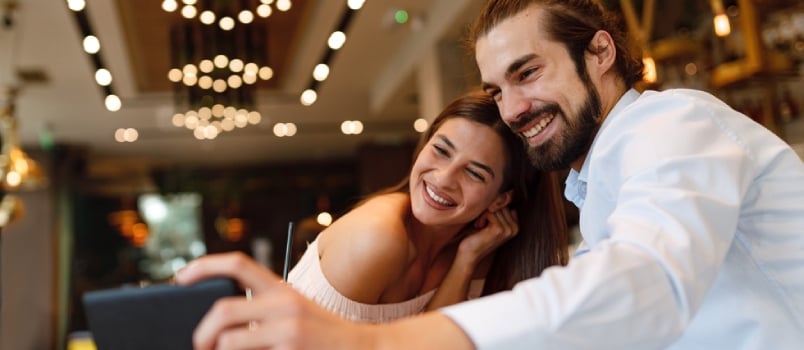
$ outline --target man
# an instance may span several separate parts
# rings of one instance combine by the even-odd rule
[[[804,346],[804,165],[791,149],[776,136],[706,93],[687,90],[638,93],[630,87],[640,78],[642,66],[628,56],[624,34],[592,0],[490,1],[474,26],[475,52],[485,91],[494,96],[505,121],[525,139],[533,162],[545,169],[571,168],[565,195],[580,208],[580,228],[586,244],[568,266],[549,268],[538,278],[520,283],[515,289],[387,325],[358,325],[337,319],[281,285],[273,275],[236,255],[209,257],[177,276],[184,284],[215,275],[228,275],[253,288],[258,297],[250,302],[240,299],[218,303],[196,330],[195,343],[199,349],[295,346],[301,348],[575,349],[796,349]],[[243,326],[253,319],[260,324],[254,332]]]

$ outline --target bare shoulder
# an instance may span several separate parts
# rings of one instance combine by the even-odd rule
[[[404,194],[389,194],[378,196],[369,200],[337,220],[319,235],[319,253],[322,271],[330,283],[342,294],[353,300],[366,303],[375,303],[387,286],[400,277],[407,268],[411,254],[410,243],[404,223],[409,206],[408,197]]]

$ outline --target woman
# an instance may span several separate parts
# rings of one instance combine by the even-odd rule
[[[568,262],[567,233],[563,203],[555,174],[537,172],[530,166],[521,139],[502,122],[495,102],[483,92],[473,92],[456,99],[441,112],[422,136],[408,177],[397,186],[369,197],[320,233],[290,273],[288,281],[294,288],[336,314],[355,321],[384,322],[455,303],[470,297],[511,289],[516,282],[538,275],[547,267]],[[241,254],[227,256],[204,257],[193,262],[176,276],[181,284],[191,283],[206,275],[221,275],[222,271],[243,270],[262,271],[252,260]],[[227,302],[227,315],[254,314],[253,307],[282,300],[263,300],[257,295],[252,303]]]
[[[539,274],[546,266],[566,263],[566,228],[563,207],[554,175],[535,172],[528,163],[521,140],[499,118],[497,105],[484,93],[478,92],[459,97],[445,108],[422,137],[409,176],[397,186],[370,197],[322,231],[290,273],[288,282],[303,294],[341,316],[357,321],[384,322],[458,302],[467,298],[511,288],[516,282]]]

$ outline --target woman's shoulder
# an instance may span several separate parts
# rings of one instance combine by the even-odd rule
[[[369,255],[382,251],[388,254],[406,252],[409,240],[405,226],[405,217],[409,209],[409,197],[403,193],[390,193],[373,197],[344,215],[321,233],[319,251],[322,253],[330,247],[335,246],[348,250],[350,254]]]

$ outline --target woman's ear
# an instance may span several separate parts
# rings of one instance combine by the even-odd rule
[[[506,206],[511,202],[512,198],[512,191],[510,190],[502,193],[498,194],[494,201],[491,204],[488,209],[489,211],[494,212]]]

